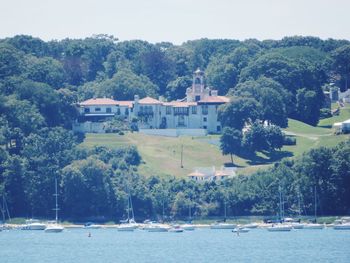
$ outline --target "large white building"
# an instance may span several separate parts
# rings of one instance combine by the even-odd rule
[[[74,124],[73,129],[80,132],[105,132],[104,121],[116,115],[122,116],[130,121],[137,116],[139,129],[192,129],[190,130],[200,129],[210,133],[221,133],[221,125],[218,119],[218,107],[223,104],[229,102],[229,98],[222,96],[218,96],[217,90],[212,90],[204,85],[204,73],[198,69],[193,76],[193,85],[186,90],[186,96],[183,100],[167,102],[149,97],[140,99],[136,94],[133,101],[122,101],[106,98],[94,98],[78,103],[80,115]]]

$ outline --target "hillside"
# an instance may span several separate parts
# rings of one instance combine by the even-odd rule
[[[213,166],[219,167],[226,163],[230,162],[229,156],[223,156],[220,151],[219,146],[219,136],[215,135],[211,135],[206,137],[194,137],[183,136],[176,138],[151,136],[138,133],[128,133],[122,136],[114,134],[87,134],[85,140],[81,146],[84,147],[92,147],[96,145],[112,147],[112,148],[124,145],[136,145],[142,157],[143,162],[139,169],[139,172],[147,176],[154,175],[166,176],[164,175],[184,176],[192,171],[194,167]],[[311,148],[322,146],[333,146],[350,137],[347,135],[334,135],[332,129],[311,126],[295,120],[289,119],[289,127],[284,131],[288,134],[296,137],[297,143],[295,146],[285,146],[273,155],[269,156],[259,153],[254,157],[250,159],[246,159],[235,156],[234,161],[238,168],[239,173],[247,174],[262,168],[267,167],[273,163],[280,160],[285,157],[291,157],[300,155]],[[181,145],[183,145],[183,168],[181,168]]]

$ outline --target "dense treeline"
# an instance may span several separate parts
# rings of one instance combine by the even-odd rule
[[[285,213],[291,216],[302,215],[314,216],[314,192],[316,188],[318,215],[342,215],[350,212],[350,142],[342,143],[335,147],[314,149],[295,160],[283,161],[271,169],[248,176],[240,176],[223,181],[199,183],[177,178],[162,178],[154,177],[146,178],[137,174],[136,167],[140,162],[140,157],[134,147],[112,150],[100,147],[89,150],[76,148],[67,152],[65,143],[59,144],[63,131],[57,130],[51,134],[46,134],[51,138],[50,143],[38,146],[33,141],[28,143],[27,152],[35,150],[33,154],[25,161],[17,156],[7,157],[2,175],[7,193],[9,205],[13,214],[24,216],[37,216],[50,217],[54,200],[52,194],[54,190],[54,177],[58,178],[62,217],[76,220],[88,217],[103,220],[111,219],[116,220],[126,216],[127,198],[131,196],[136,217],[140,219],[151,218],[175,218],[187,219],[191,207],[191,217],[223,216],[226,205],[227,216],[250,215],[264,215],[274,216],[278,213],[279,201],[279,191],[283,192]],[[53,143],[66,154],[54,154],[54,158],[49,156]],[[1,159],[6,158],[6,152],[1,150]],[[55,160],[47,161],[50,157]]]
[[[198,215],[222,215],[224,195],[233,214],[275,213],[274,194],[267,196],[261,192],[253,194],[259,183],[278,180],[277,168],[248,177],[240,177],[226,183],[228,187],[213,183],[199,185],[179,179],[144,178],[136,172],[140,158],[135,148],[125,148],[112,150],[100,148],[88,150],[77,147],[82,138],[70,131],[72,121],[77,117],[77,111],[75,105],[77,101],[95,96],[112,96],[120,100],[132,99],[135,94],[142,96],[162,96],[169,100],[183,98],[187,87],[191,84],[192,72],[198,67],[205,71],[208,85],[217,89],[220,95],[233,96],[232,104],[226,106],[233,111],[223,112],[221,121],[229,123],[228,127],[241,127],[243,118],[255,119],[252,113],[256,112],[259,119],[280,126],[287,126],[286,117],[292,117],[314,125],[318,122],[320,110],[323,106],[323,90],[328,88],[327,83],[333,82],[344,90],[349,86],[350,42],[343,40],[323,40],[313,37],[287,37],[278,41],[260,41],[252,39],[246,41],[201,39],[177,45],[166,43],[153,44],[138,40],[121,42],[111,36],[99,35],[83,39],[69,39],[45,42],[37,38],[22,35],[0,40],[0,195],[6,195],[13,216],[50,216],[52,212],[54,179],[59,178],[63,217],[104,216],[110,218],[123,217],[127,193],[131,192],[137,214],[141,217],[149,217],[160,213],[163,207],[166,215],[183,216],[191,203]],[[343,167],[348,165],[348,143],[335,150],[323,150],[332,153],[332,159],[343,148],[347,162],[323,171],[326,177],[336,175],[336,179],[324,178],[318,183],[331,181],[334,193],[328,196],[344,200],[342,194],[349,194],[341,185],[348,185],[348,174]],[[325,213],[342,213],[348,211],[347,204],[330,206],[327,200],[320,200]],[[300,160],[290,165],[289,170],[295,177],[301,174],[297,168]],[[306,188],[302,191],[306,205],[310,205]],[[303,172],[306,179],[311,177],[310,172]],[[251,111],[248,115],[236,109]],[[311,187],[312,182],[304,182],[306,187]],[[280,147],[269,143],[266,147]],[[287,163],[282,163],[279,167],[287,167]],[[320,188],[320,197],[325,196]],[[288,192],[291,197],[295,192]],[[285,185],[289,185],[287,178]]]

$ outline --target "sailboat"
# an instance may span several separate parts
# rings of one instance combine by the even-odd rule
[[[216,222],[210,225],[210,228],[213,229],[234,229],[238,226],[236,224],[228,223],[226,223],[227,210],[226,206],[226,202],[225,200],[224,207],[224,222]]]
[[[2,197],[2,205],[0,206],[2,214],[2,217],[3,219],[0,225],[0,231],[4,230],[8,230],[9,228],[10,227],[6,226],[6,213],[9,220],[11,220],[9,211],[5,197],[5,194],[3,194]]]
[[[279,188],[279,218],[281,223],[267,227],[267,230],[270,232],[278,232],[283,231],[283,232],[287,231],[291,231],[293,227],[291,227],[293,226],[288,224],[284,224],[281,222],[284,222],[284,198],[282,195],[282,190],[280,186]],[[283,197],[283,202],[282,200]]]
[[[118,231],[134,231],[137,227],[138,229],[138,225],[135,221],[134,218],[134,214],[132,202],[130,193],[129,191],[128,197],[128,201],[127,216],[127,220],[123,221],[117,228]],[[131,219],[130,216],[130,209],[131,211]]]
[[[189,204],[189,219],[187,224],[183,224],[182,223],[181,228],[187,231],[191,231],[195,230],[195,226],[192,223],[192,219],[191,204]]]
[[[317,199],[316,184],[314,187],[314,221],[315,223],[309,223],[304,225],[303,229],[323,229],[325,225],[316,223],[317,222]]]
[[[46,228],[45,231],[47,233],[58,233],[63,231],[64,229],[64,227],[63,226],[58,224],[58,209],[59,211],[58,205],[58,201],[57,184],[57,179],[55,179],[55,195],[54,193],[55,199],[55,208],[52,210],[55,210],[55,221],[50,223]]]

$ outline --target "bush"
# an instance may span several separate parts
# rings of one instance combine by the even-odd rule
[[[332,117],[332,114],[330,109],[328,108],[322,108],[320,111],[320,119],[323,119]]]
[[[292,136],[286,136],[288,135],[284,136],[283,143],[283,145],[296,145],[296,138]]]

